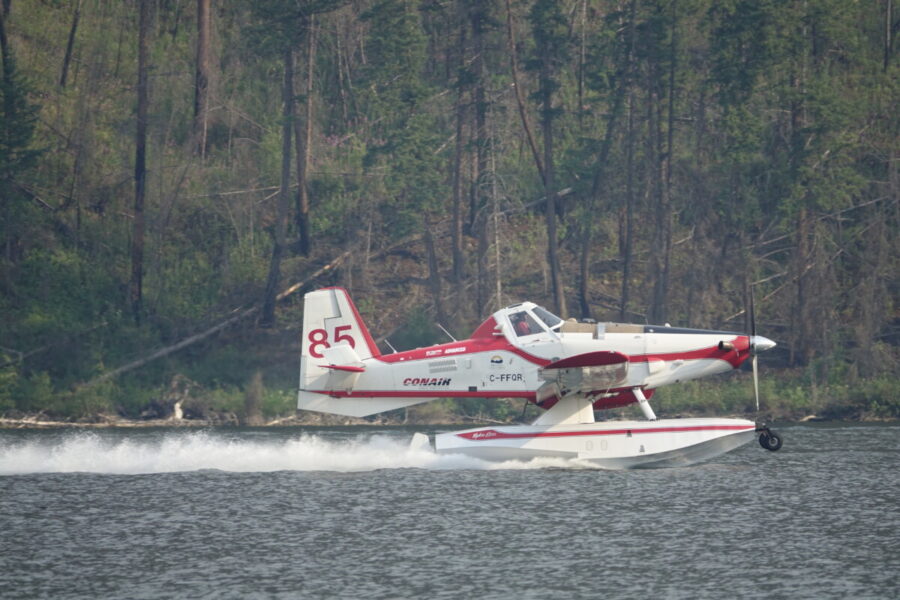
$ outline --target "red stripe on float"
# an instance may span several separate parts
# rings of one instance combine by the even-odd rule
[[[700,431],[741,431],[755,429],[755,425],[705,425],[701,426],[664,427],[633,429],[600,430],[547,432],[513,433],[485,430],[456,434],[459,437],[475,441],[480,441],[498,439],[518,439],[552,437],[568,437],[606,435],[620,435],[650,433],[676,433]]]

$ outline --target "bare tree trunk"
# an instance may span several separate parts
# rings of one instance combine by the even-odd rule
[[[347,124],[348,120],[348,104],[347,91],[344,84],[344,73],[343,64],[344,60],[341,41],[343,33],[339,23],[334,37],[335,41],[336,57],[336,82],[338,87],[340,102],[342,122]]]
[[[148,78],[147,73],[148,63],[148,37],[150,26],[150,0],[140,0],[139,12],[137,111],[136,147],[134,177],[135,185],[133,227],[131,250],[131,272],[130,291],[131,311],[136,323],[140,324],[143,298],[142,289],[144,242],[144,209],[146,174],[146,135],[148,100]]]
[[[298,186],[296,220],[298,231],[298,247],[301,254],[307,257],[311,249],[310,221],[309,210],[309,183],[308,176],[310,160],[312,136],[313,108],[313,84],[316,47],[316,34],[314,16],[310,16],[303,21],[302,27],[306,36],[306,67],[304,93],[305,99],[303,120],[294,120],[296,152],[297,180]]]
[[[502,268],[500,238],[500,200],[497,185],[498,178],[497,174],[495,141],[497,137],[493,127],[497,124],[492,105],[491,114],[490,157],[491,198],[492,216],[491,220],[492,224],[495,268],[495,288],[494,297],[498,308],[503,307],[502,284]]]
[[[516,44],[511,14],[510,0],[506,0],[507,25],[508,41],[508,50],[510,57],[510,67],[518,110],[528,144],[533,156],[536,166],[541,178],[542,182],[545,182],[545,176],[544,167],[534,139],[528,119],[521,88],[518,79],[518,69],[516,49]]]
[[[432,230],[434,225],[429,215],[426,215],[424,221],[424,241],[428,258],[429,274],[428,278],[435,309],[436,318],[439,323],[444,323],[446,320],[446,315],[443,303],[443,294],[442,283]]]
[[[885,5],[885,30],[884,49],[883,68],[884,72],[887,72],[893,52],[893,35],[894,31],[893,16],[893,11],[892,0],[886,0]]]
[[[9,8],[5,1],[0,8],[0,60],[4,84],[8,84],[12,78],[13,72],[12,59],[9,53],[8,40],[5,28],[5,20],[9,12]],[[0,122],[0,130],[4,140],[9,138],[8,128],[12,125],[13,105],[13,99],[11,94],[3,94],[3,118]],[[18,235],[8,230],[4,236],[4,256],[10,264],[14,263],[14,248]],[[4,223],[11,223],[10,215],[12,202],[6,198],[7,189],[6,188],[7,182],[4,178],[0,178],[0,194],[3,194],[3,201]],[[10,269],[3,269],[4,283],[9,284],[10,279]]]
[[[278,197],[275,230],[275,237],[265,293],[260,325],[266,327],[274,326],[276,297],[280,278],[280,265],[284,252],[289,204],[291,165],[291,137],[294,93],[293,86],[293,49],[289,43],[284,50],[283,58],[284,68],[282,92],[283,109],[281,179]]]
[[[454,156],[452,170],[452,212],[451,235],[453,266],[453,281],[459,286],[464,276],[464,258],[462,250],[462,201],[462,171],[464,122],[466,114],[464,98],[465,92],[461,81],[458,81],[455,115],[455,139]],[[458,69],[461,74],[465,65],[465,46],[467,22],[461,17],[459,27],[458,58]]]
[[[652,196],[655,201],[655,221],[651,259],[652,294],[648,316],[651,322],[662,323],[666,321],[667,273],[670,249],[671,213],[666,182],[666,163],[663,127],[663,94],[659,84],[660,77],[657,63],[653,63],[649,69],[647,85],[647,154],[649,167],[647,177]]]
[[[626,145],[626,169],[625,222],[623,235],[624,239],[621,243],[623,268],[622,275],[622,285],[619,316],[620,321],[626,321],[627,308],[630,297],[630,285],[632,260],[633,238],[634,188],[634,147],[633,138],[634,132],[633,99],[633,93],[629,90],[628,99],[628,107]]]
[[[80,12],[82,0],[75,0],[75,6],[72,23],[69,33],[59,84],[63,88],[66,86],[69,67],[74,47],[77,29],[80,18]]]
[[[607,173],[608,159],[624,102],[626,91],[630,88],[627,80],[619,85],[608,119],[606,131],[600,153],[595,167],[595,171],[583,225],[583,233],[581,253],[579,264],[580,275],[579,282],[579,301],[582,318],[590,318],[590,257],[593,238],[594,212],[598,198],[605,186],[607,179]]]
[[[9,13],[9,9],[4,0],[4,4],[0,13],[0,59],[2,59],[2,70],[4,78],[4,82],[8,81],[10,76],[11,68],[8,43],[8,40],[5,29],[5,21]]]
[[[474,82],[472,90],[473,99],[475,154],[474,172],[472,174],[472,215],[478,241],[478,255],[476,307],[478,315],[484,313],[491,297],[490,288],[489,259],[488,255],[490,244],[489,240],[490,224],[487,212],[487,205],[485,189],[485,179],[489,172],[488,165],[488,146],[490,142],[487,130],[487,98],[484,54],[485,50],[485,29],[487,25],[486,9],[477,2],[470,11],[473,41],[472,69]]]
[[[578,101],[577,111],[579,126],[582,125],[584,110],[584,79],[586,59],[586,32],[587,10],[587,0],[581,0],[579,46],[579,54],[577,80],[577,103]]]
[[[806,326],[807,302],[806,283],[807,285],[806,270],[809,259],[809,221],[806,208],[802,208],[797,218],[796,231],[797,236],[794,263],[796,271],[796,286],[793,311],[792,310],[790,361],[791,366],[805,363],[807,356],[807,347],[808,343]]]
[[[542,88],[542,124],[544,153],[545,213],[548,241],[548,258],[553,296],[556,310],[560,317],[564,319],[568,316],[561,276],[558,249],[555,178],[553,156],[552,92],[549,83],[543,83]],[[541,72],[541,77],[549,82],[550,76],[548,71],[549,67],[545,62]]]
[[[636,0],[631,0],[629,10],[628,35],[628,42],[629,46],[627,64],[628,89],[627,96],[626,170],[626,188],[624,230],[621,237],[620,244],[623,268],[619,320],[626,321],[627,308],[630,297],[630,286],[633,243],[634,183],[634,97],[633,84],[635,76],[636,36],[635,32],[636,6]]]
[[[656,303],[659,322],[665,322],[668,318],[669,291],[672,245],[673,214],[672,201],[672,164],[674,129],[675,91],[675,79],[677,63],[677,0],[673,0],[671,7],[672,20],[671,25],[670,60],[668,78],[667,126],[664,157],[661,161],[660,191],[661,245],[661,266],[658,278]],[[656,127],[661,127],[661,114]],[[658,144],[662,150],[663,142],[661,138]]]
[[[262,399],[264,391],[262,372],[258,368],[254,373],[249,383],[244,392],[244,408],[243,412],[240,416],[239,423],[243,426],[262,426],[265,422],[262,413]]]
[[[194,96],[194,120],[193,124],[196,154],[204,158],[207,144],[208,93],[209,79],[210,9],[210,0],[197,0],[197,28],[196,57]]]
[[[477,214],[475,224],[477,236],[477,260],[476,283],[476,314],[481,315],[485,313],[489,302],[490,295],[489,288],[489,266],[488,257],[490,244],[489,241],[489,223],[486,210],[480,210]]]

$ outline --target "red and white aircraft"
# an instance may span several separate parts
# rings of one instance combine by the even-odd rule
[[[692,464],[721,454],[748,442],[760,432],[760,443],[771,450],[782,443],[777,435],[749,420],[713,418],[657,420],[648,401],[657,387],[736,369],[756,351],[772,348],[776,343],[764,337],[717,331],[614,323],[582,323],[562,319],[528,301],[496,311],[466,340],[382,355],[345,289],[327,288],[305,294],[304,319],[298,409],[360,417],[447,397],[522,398],[547,410],[532,425],[496,426],[435,435],[436,451],[462,453],[490,460],[527,459],[538,457],[576,458],[607,468],[661,467]],[[638,403],[646,421],[595,422],[594,411],[622,406]]]

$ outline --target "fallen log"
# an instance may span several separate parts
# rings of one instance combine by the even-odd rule
[[[236,309],[231,312],[232,316],[204,331],[183,339],[175,344],[159,349],[148,355],[100,375],[88,381],[75,386],[76,390],[87,388],[111,379],[126,372],[133,370],[155,360],[166,356],[205,339],[219,332],[236,323],[253,316],[261,310],[261,305],[255,305],[244,310]],[[278,294],[275,299],[279,302],[293,294],[324,274],[334,269],[350,256],[351,251],[346,251],[329,263],[323,266],[308,276],[303,280],[292,285]]]

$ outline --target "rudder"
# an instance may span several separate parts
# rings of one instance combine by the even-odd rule
[[[304,298],[303,327],[301,342],[301,367],[300,390],[322,388],[312,384],[318,379],[328,375],[329,370],[323,364],[329,362],[325,355],[335,353],[332,349],[342,345],[351,347],[357,360],[363,360],[381,355],[368,329],[363,322],[356,308],[345,289],[336,287],[322,289],[307,293]]]

